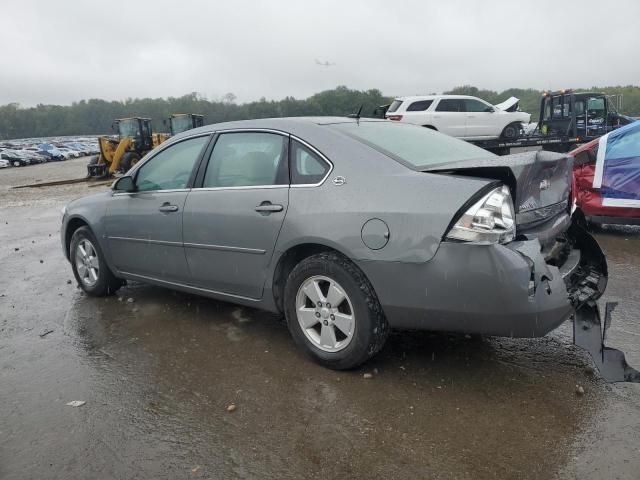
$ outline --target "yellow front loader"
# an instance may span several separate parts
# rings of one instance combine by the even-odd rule
[[[139,117],[133,117],[114,120],[118,131],[118,137],[103,136],[98,138],[100,153],[97,159],[88,165],[88,178],[107,178],[113,176],[116,172],[124,173],[137,163],[145,154],[165,141],[170,137],[166,134],[152,134],[151,119]]]

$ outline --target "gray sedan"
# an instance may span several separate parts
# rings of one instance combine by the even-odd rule
[[[64,209],[61,233],[63,250],[83,291],[98,297],[114,293],[126,278],[284,314],[294,341],[316,361],[335,369],[353,368],[380,351],[391,328],[424,329],[519,337],[544,335],[572,315],[579,306],[597,299],[603,293],[607,278],[606,261],[596,242],[583,230],[580,212],[570,213],[571,157],[539,151],[500,158],[464,142],[421,127],[385,121],[341,118],[293,118],[243,121],[212,125],[185,132],[152,151],[107,192],[73,201]]]

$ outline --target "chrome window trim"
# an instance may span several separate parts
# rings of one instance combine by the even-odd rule
[[[318,182],[314,184],[290,184],[292,188],[300,188],[317,187],[322,185],[330,175],[334,168],[333,164],[325,155],[312,145],[300,138],[294,135],[290,135],[291,138],[299,142],[304,145],[315,153],[324,161],[329,165],[329,169],[324,177]]]
[[[193,188],[192,190],[194,193],[198,191],[210,191],[233,190],[261,189],[272,189],[283,188],[287,189],[290,188],[290,184],[279,184],[277,185],[268,185],[246,186],[222,187],[203,187]]]
[[[243,189],[253,189],[276,188],[284,187],[291,188],[305,188],[321,186],[326,180],[334,169],[334,164],[321,152],[317,148],[293,134],[280,130],[265,128],[233,128],[231,129],[217,130],[213,133],[217,134],[230,133],[246,133],[257,132],[272,133],[291,138],[299,142],[311,150],[323,160],[329,167],[329,169],[323,178],[318,182],[314,184],[295,184],[289,183],[285,185],[272,185],[250,186],[226,187],[201,187],[193,188],[193,191],[211,191],[220,190]]]
[[[121,196],[142,195],[152,193],[170,193],[185,192],[189,192],[193,189],[184,188],[186,189],[178,189],[156,190],[148,190],[132,192],[118,192],[114,191],[111,196]]]

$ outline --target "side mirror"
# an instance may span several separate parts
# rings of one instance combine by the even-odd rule
[[[127,192],[131,192],[135,191],[135,185],[132,176],[123,176],[116,180],[112,186],[112,191],[119,193]]]

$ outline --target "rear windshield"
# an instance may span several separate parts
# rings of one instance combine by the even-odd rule
[[[358,141],[371,147],[413,169],[419,170],[436,165],[459,161],[472,159],[493,157],[494,154],[461,140],[445,135],[424,127],[390,121],[368,122],[363,121],[359,122],[332,124],[329,127],[344,133]]]
[[[397,100],[397,99],[392,102],[387,111],[388,112],[394,112],[399,108],[402,103],[402,100]]]

